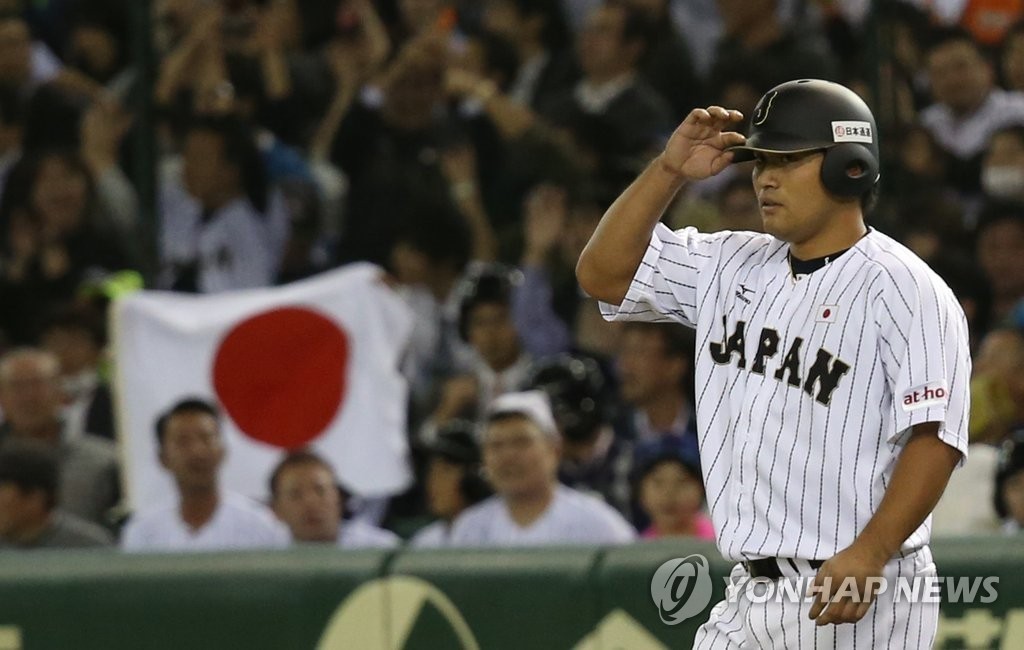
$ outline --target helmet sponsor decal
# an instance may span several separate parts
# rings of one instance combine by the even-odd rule
[[[873,135],[871,123],[864,121],[831,121],[832,129],[833,141],[837,143],[848,142],[873,143]]]

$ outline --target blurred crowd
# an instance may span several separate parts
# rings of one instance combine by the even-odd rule
[[[691,108],[716,104],[750,113],[763,91],[789,78],[814,77],[844,82],[863,96],[878,116],[883,157],[880,201],[867,220],[923,257],[958,295],[969,320],[974,358],[971,454],[935,514],[935,534],[1018,532],[1024,521],[1024,5],[983,0],[153,0],[150,37],[157,56],[152,71],[139,64],[133,0],[0,0],[0,547],[119,545],[129,550],[284,546],[294,541],[360,546],[475,544],[612,543],[666,536],[715,537],[704,507],[694,413],[694,335],[680,326],[606,323],[575,281],[574,264],[608,204],[652,158]],[[401,367],[410,385],[408,435],[418,481],[408,492],[383,501],[348,492],[328,460],[303,449],[283,456],[260,503],[220,489],[217,473],[224,456],[221,409],[206,396],[184,396],[153,425],[162,465],[179,486],[176,506],[127,514],[121,500],[105,312],[110,301],[142,286],[203,294],[287,283],[355,260],[379,263],[416,315],[416,328]],[[665,215],[669,226],[695,225],[706,231],[761,228],[748,164],[740,164],[684,190]]]

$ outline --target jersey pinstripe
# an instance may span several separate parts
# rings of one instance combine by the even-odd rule
[[[970,365],[966,319],[952,292],[917,256],[875,229],[830,263],[808,275],[793,277],[787,257],[789,245],[768,235],[743,232],[698,233],[693,227],[674,232],[659,223],[623,304],[600,306],[606,319],[680,322],[696,329],[697,419],[706,492],[720,552],[733,561],[769,556],[825,560],[849,545],[877,509],[912,425],[939,421],[941,439],[966,455]],[[903,545],[906,553],[929,543],[930,517]]]

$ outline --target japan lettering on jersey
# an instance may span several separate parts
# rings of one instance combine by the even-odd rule
[[[601,305],[606,319],[679,322],[696,328],[697,417],[707,498],[721,553],[731,560],[760,557],[827,559],[850,544],[879,506],[910,428],[922,422],[940,422],[940,439],[966,454],[969,366],[966,318],[951,291],[924,263],[899,243],[874,230],[829,264],[803,277],[791,274],[787,244],[768,235],[743,232],[700,233],[691,227],[675,232],[659,224],[622,306]],[[905,551],[928,543],[930,519],[905,542]]]

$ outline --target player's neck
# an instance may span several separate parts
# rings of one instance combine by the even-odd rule
[[[555,488],[554,484],[546,484],[543,489],[507,496],[506,502],[510,516],[516,524],[522,527],[528,526],[541,517],[548,509],[554,497]]]
[[[826,257],[852,247],[869,232],[862,219],[851,219],[801,242],[790,242],[790,255],[799,260],[809,260]]]

